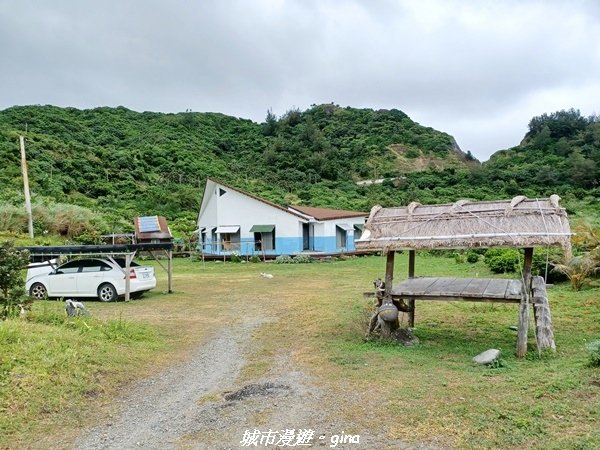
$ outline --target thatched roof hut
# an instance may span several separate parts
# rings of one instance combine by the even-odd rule
[[[412,250],[429,249],[449,249],[486,247],[529,247],[555,245],[563,247],[566,253],[570,253],[570,227],[565,209],[559,206],[559,198],[556,194],[546,199],[528,199],[524,196],[518,196],[510,200],[474,202],[466,200],[460,200],[453,204],[433,205],[424,205],[414,202],[407,207],[385,208],[378,206],[373,207],[360,239],[356,241],[357,249],[382,249],[386,251],[408,249]]]

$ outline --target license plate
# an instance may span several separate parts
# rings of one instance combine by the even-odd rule
[[[146,279],[150,278],[150,274],[148,273],[143,273],[142,276],[142,278]]]

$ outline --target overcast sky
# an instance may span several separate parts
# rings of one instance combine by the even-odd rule
[[[469,150],[482,161],[498,150],[519,144],[533,116],[573,107],[587,115],[600,112],[600,0],[493,1],[477,0],[131,0],[0,0],[0,110],[14,105],[47,104],[85,108],[122,105],[137,111],[181,112],[186,110],[219,112],[263,122],[269,108],[278,116],[295,106],[303,110],[314,104],[333,102],[342,106],[401,109],[417,122],[453,134],[463,151]]]

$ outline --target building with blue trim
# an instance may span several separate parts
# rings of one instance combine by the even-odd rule
[[[291,206],[285,208],[223,183],[209,178],[206,185],[198,219],[199,250],[208,255],[229,255],[235,253],[242,255],[293,255],[303,253],[342,253],[356,250],[354,241],[360,237],[368,213],[361,212],[299,206]]]

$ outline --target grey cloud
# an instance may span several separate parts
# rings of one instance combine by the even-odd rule
[[[452,133],[462,146],[484,159],[495,150],[519,143],[531,114],[550,112],[547,108],[579,108],[591,114],[590,92],[600,94],[600,7],[593,1],[516,2],[472,2],[432,0],[414,1],[270,0],[255,1],[233,0],[193,2],[149,0],[90,2],[73,1],[43,2],[6,0],[0,4],[0,49],[11,70],[0,71],[0,108],[20,104],[50,103],[65,106],[86,107],[123,105],[136,110],[175,111],[215,111],[261,121],[270,107],[279,115],[293,106],[305,108],[314,103],[333,102],[346,106],[401,109],[422,123]],[[574,95],[570,104],[559,104],[555,101],[566,89]]]

